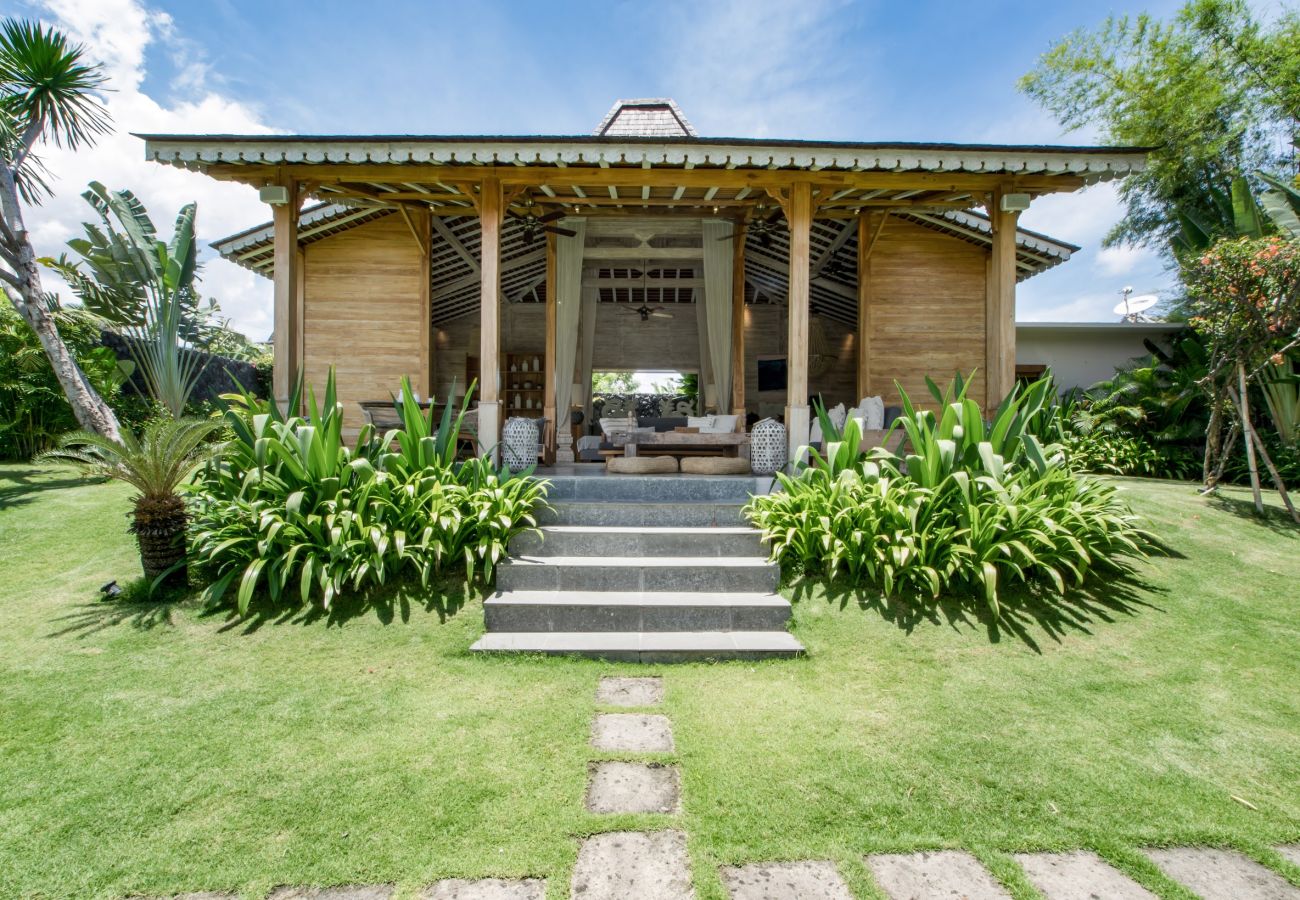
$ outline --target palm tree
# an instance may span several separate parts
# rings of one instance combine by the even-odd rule
[[[83,62],[84,47],[71,43],[60,31],[27,21],[7,19],[0,24],[0,263],[0,279],[12,304],[35,331],[79,423],[85,429],[111,439],[119,438],[120,426],[114,412],[93,387],[63,340],[45,305],[39,266],[23,216],[23,203],[38,204],[49,192],[41,162],[33,151],[38,143],[50,142],[73,150],[92,145],[97,137],[109,131],[109,115],[95,95],[105,80],[98,66]]]
[[[59,449],[43,454],[41,458],[73,461],[100,475],[128,483],[140,493],[135,497],[130,531],[136,535],[145,576],[152,581],[164,576],[183,582],[185,575],[185,531],[187,520],[186,506],[177,489],[200,459],[204,442],[221,426],[213,419],[163,419],[151,421],[138,438],[127,429],[117,440],[88,432],[75,432],[63,437]]]

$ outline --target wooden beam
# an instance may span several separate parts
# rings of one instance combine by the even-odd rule
[[[292,167],[295,177],[325,185],[354,182],[405,184],[445,184],[460,190],[466,179],[497,178],[504,184],[537,187],[559,183],[570,185],[639,188],[644,186],[759,190],[771,186],[787,188],[796,182],[811,182],[825,190],[824,197],[846,188],[865,191],[880,188],[899,191],[913,189],[954,191],[967,190],[991,190],[1000,183],[1009,192],[1047,192],[1079,189],[1086,183],[1082,177],[1070,175],[1022,175],[919,172],[861,172],[821,170],[814,172],[785,169],[727,169],[625,166],[621,167],[563,167],[549,166],[390,165],[378,164],[296,164],[291,166],[212,164],[202,170],[212,178],[262,184],[275,180],[283,169]],[[475,203],[478,197],[471,191],[466,197]]]
[[[496,178],[483,178],[478,196],[481,232],[480,251],[480,370],[478,440],[480,454],[490,455],[494,462],[499,459],[498,447],[501,432],[500,365],[501,234],[503,225],[504,200],[501,182]]]
[[[471,286],[481,281],[481,276],[478,271],[478,264],[475,260],[476,272],[467,275],[463,275],[442,284],[433,292],[433,299],[438,300]],[[545,250],[543,246],[528,253],[511,259],[501,265],[501,274],[505,274],[522,267],[536,263],[544,258]]]
[[[742,235],[732,240],[733,248],[731,340],[731,365],[732,411],[737,417],[737,431],[746,431],[745,386],[745,342],[744,338],[745,250],[746,241]],[[739,233],[744,227],[744,221],[738,221],[735,227]]]
[[[784,204],[790,235],[788,289],[787,395],[786,422],[789,445],[788,461],[792,465],[797,461],[799,449],[808,443],[810,419],[808,402],[809,388],[808,378],[810,291],[810,236],[813,213],[812,185],[808,181],[792,184]]]
[[[437,217],[433,217],[432,222],[432,227],[456,253],[464,261],[468,264],[472,272],[477,276],[480,271],[478,259],[470,252],[453,232]]]
[[[422,256],[430,256],[430,251],[427,235],[427,227],[418,226],[408,205],[404,204],[399,207],[402,215]],[[415,214],[427,219],[429,215],[423,210],[418,210]]]
[[[543,412],[547,421],[546,432],[543,437],[544,451],[544,462],[548,465],[555,465],[560,424],[558,417],[561,411],[564,415],[564,433],[568,435],[568,410],[558,411],[556,407],[556,373],[557,313],[556,239],[554,234],[546,233],[546,275],[544,362],[544,383]],[[562,376],[571,379],[571,372]]]
[[[298,242],[299,196],[297,184],[292,178],[284,178],[279,182],[288,189],[289,202],[272,206],[273,229],[274,301],[273,321],[274,345],[273,390],[276,402],[289,414],[296,414],[297,410],[286,410],[289,395],[302,367],[302,320],[299,314],[299,263]]]
[[[845,223],[828,246],[813,264],[810,273],[810,278],[816,278],[824,268],[855,232],[858,223],[851,220]]]
[[[990,209],[993,232],[993,241],[989,259],[986,296],[986,412],[991,412],[1011,391],[1015,382],[1015,297],[1017,266],[1015,242],[1018,212],[1006,212],[1001,209],[1003,190],[994,192]]]

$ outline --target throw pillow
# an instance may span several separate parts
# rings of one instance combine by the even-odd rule
[[[706,416],[704,417],[687,417],[687,427],[699,429],[702,432],[706,432],[712,427],[715,416]]]
[[[734,432],[736,427],[737,415],[718,415],[709,417],[712,421],[708,427],[701,427],[701,433],[725,433]]]
[[[881,430],[885,427],[884,418],[884,407],[883,400],[880,396],[864,397],[856,410],[856,417],[863,419],[863,428],[867,430]]]

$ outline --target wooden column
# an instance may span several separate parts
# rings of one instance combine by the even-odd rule
[[[993,194],[990,215],[992,230],[992,244],[988,269],[986,296],[986,364],[985,368],[986,410],[994,409],[1013,388],[1015,381],[1015,344],[1016,236],[1018,212],[1005,212],[1001,209],[1003,192],[999,190]]]
[[[870,258],[874,233],[873,214],[864,213],[859,215],[857,222],[857,277],[858,281],[857,298],[857,333],[856,337],[857,365],[857,394],[859,399],[873,395],[870,371],[870,349],[871,329],[870,312],[872,293]]]
[[[790,232],[788,290],[787,394],[786,421],[790,465],[797,461],[799,448],[808,444],[810,422],[808,368],[809,313],[810,303],[810,233],[812,217],[811,185],[805,181],[792,184],[785,211]]]
[[[480,371],[478,429],[479,453],[490,456],[495,461],[499,460],[498,446],[501,432],[500,371],[500,247],[504,210],[502,186],[498,178],[490,177],[481,181],[478,207],[481,229],[480,260]]]
[[[568,410],[559,411],[556,407],[557,381],[556,362],[557,316],[556,238],[554,234],[546,233],[545,322],[543,412],[547,420],[546,433],[543,437],[544,451],[544,461],[548,466],[556,463],[558,438],[560,434],[569,435],[569,419]],[[572,379],[572,373],[559,373],[561,377]],[[564,421],[558,420],[562,414]]]
[[[413,212],[417,242],[421,252],[420,301],[421,317],[420,348],[420,364],[417,382],[412,387],[422,398],[435,399],[432,395],[436,387],[435,380],[434,339],[433,335],[431,286],[432,268],[431,253],[432,215],[427,212]]]
[[[298,192],[296,183],[290,178],[281,182],[288,190],[288,203],[272,205],[273,231],[274,304],[273,311],[274,351],[273,390],[276,402],[284,409],[302,366],[302,325],[299,284],[301,276],[299,264],[301,257],[298,251]]]
[[[731,333],[731,410],[737,417],[737,431],[742,432],[746,431],[745,380],[745,342],[744,338],[745,288],[745,247],[746,239],[742,224],[737,222],[737,236],[733,241],[732,304]],[[723,407],[726,398],[719,398],[719,407]]]

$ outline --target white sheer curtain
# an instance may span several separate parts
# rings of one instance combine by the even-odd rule
[[[556,411],[557,421],[554,425],[558,434],[568,434],[569,412],[572,399],[573,381],[579,338],[579,328],[582,298],[583,255],[586,219],[560,219],[562,226],[577,233],[572,237],[560,235],[556,237],[556,358],[554,362]]]
[[[704,301],[706,308],[709,353],[713,379],[715,401],[720,413],[729,413],[731,404],[731,339],[733,260],[733,242],[723,239],[733,234],[734,226],[733,222],[703,219]]]
[[[578,377],[578,384],[584,410],[584,424],[588,426],[592,423],[593,410],[591,385],[592,384],[594,348],[597,321],[599,293],[597,287],[584,288],[582,298],[581,329],[582,333]]]

